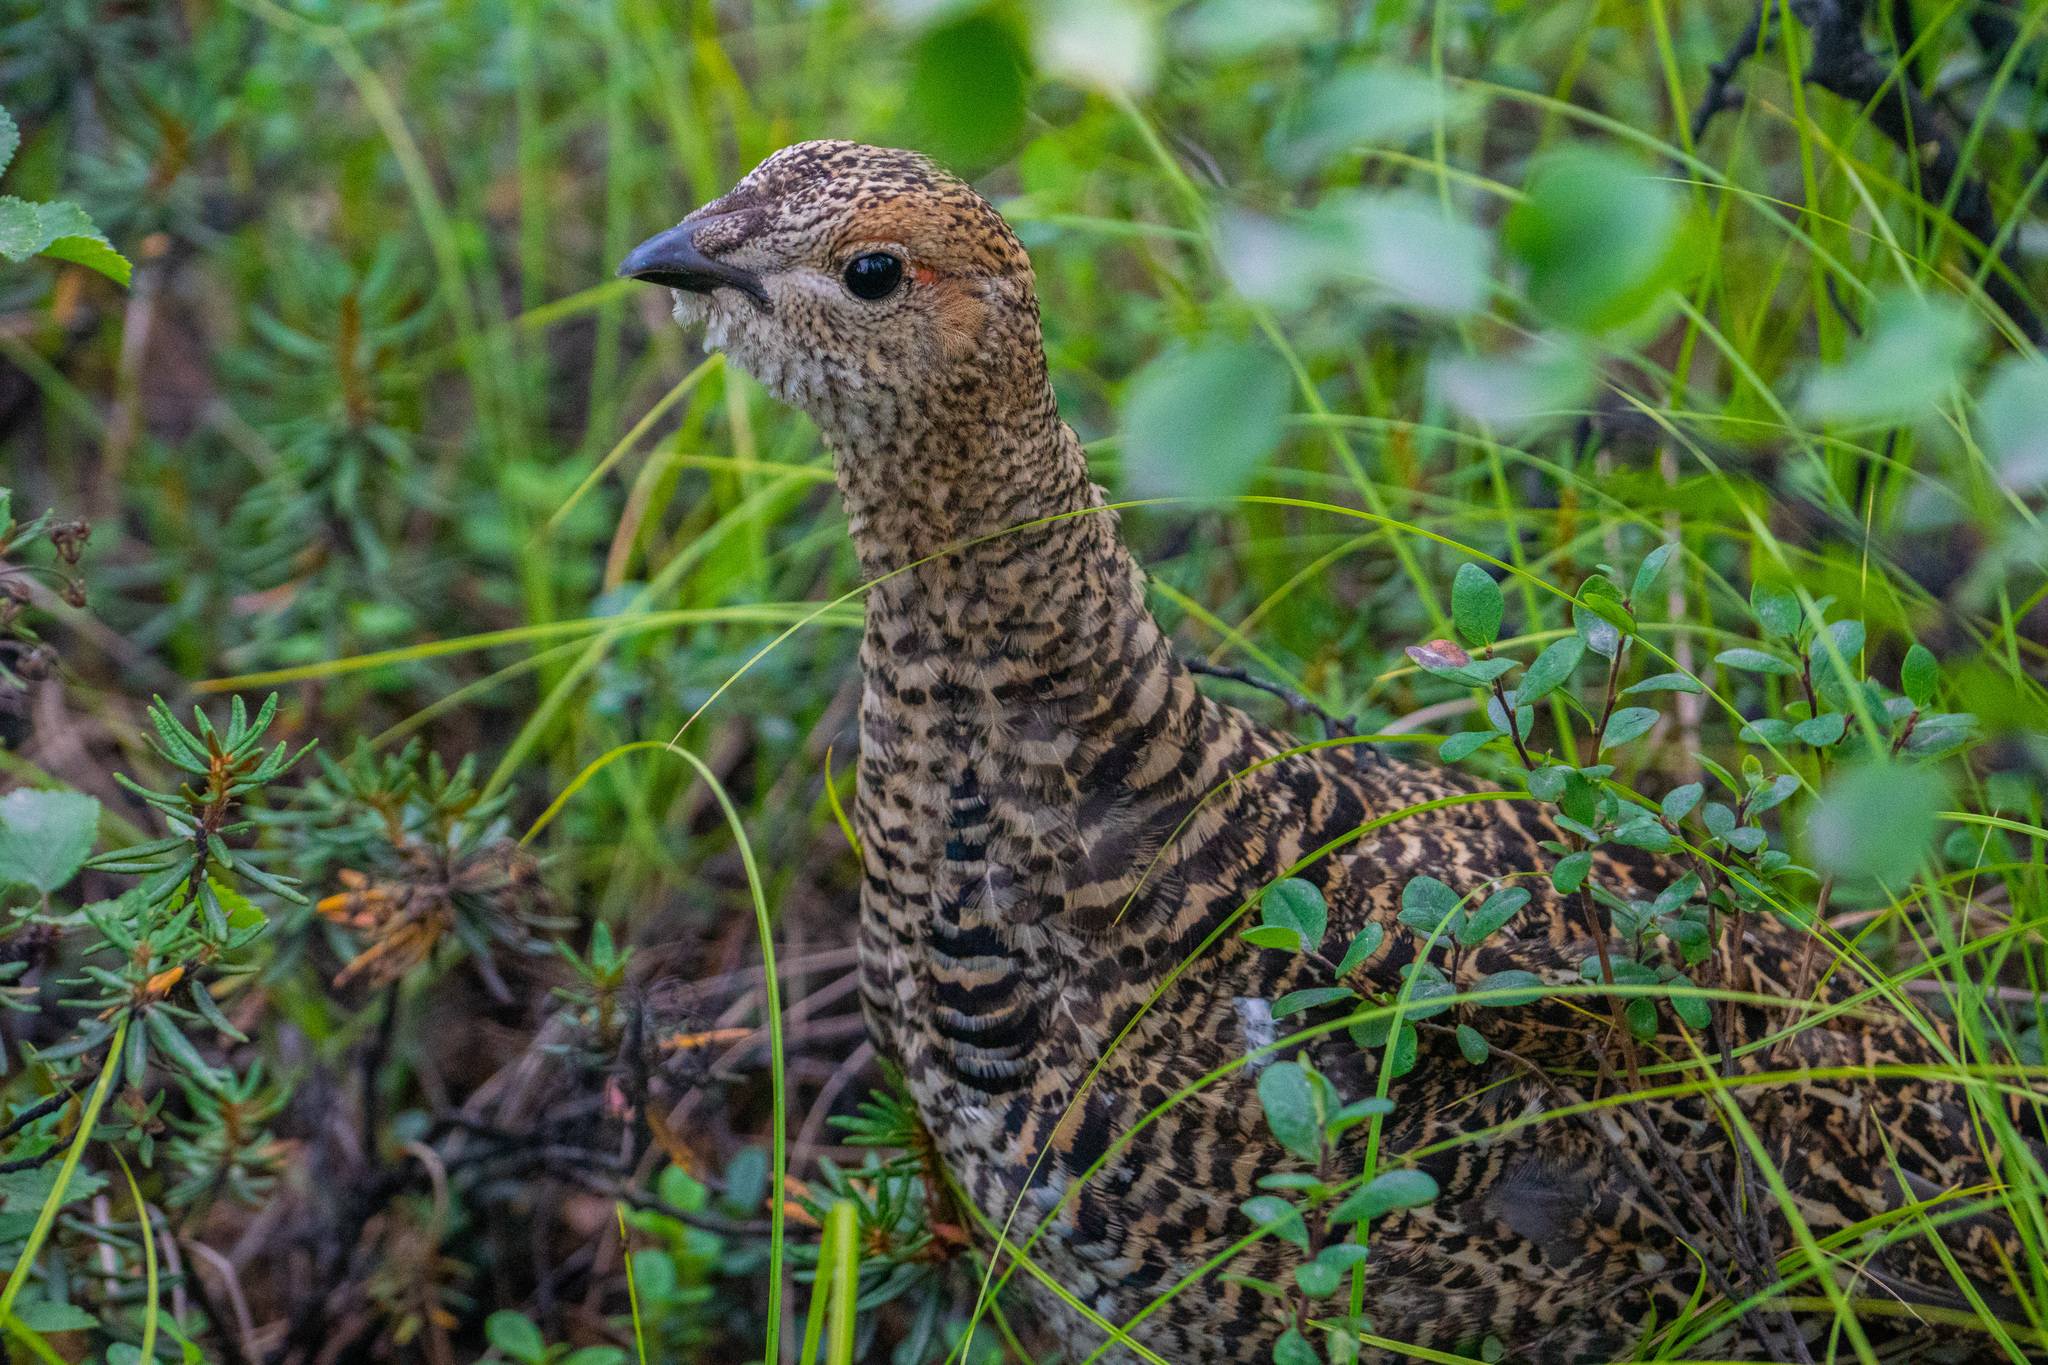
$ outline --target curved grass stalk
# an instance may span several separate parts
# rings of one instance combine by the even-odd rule
[[[614,759],[633,752],[659,748],[680,757],[693,768],[715,797],[731,830],[744,867],[763,957],[763,1015],[769,1039],[772,1094],[769,1279],[766,1312],[767,1322],[763,1361],[773,1365],[781,1359],[778,1352],[784,1272],[788,1143],[786,1061],[779,979],[776,966],[772,918],[758,864],[741,816],[722,782],[701,757],[669,741],[640,741],[613,749],[586,767],[522,841],[530,840],[561,808],[571,796]],[[119,1054],[117,1034],[115,1056]]]
[[[821,619],[810,603],[770,604],[699,608],[640,613],[625,617],[593,617],[536,624],[421,644],[313,664],[194,683],[194,692],[213,693],[258,689],[293,682],[334,677],[356,672],[556,638],[610,632],[623,636],[678,626],[714,624],[781,624],[796,618],[808,623]],[[859,625],[858,618],[847,617],[827,624]]]
[[[547,694],[515,736],[484,787],[484,797],[494,796],[520,767],[535,744],[586,677],[598,666],[616,640],[630,632],[638,618],[648,615],[648,606],[673,591],[690,569],[716,548],[729,532],[766,507],[796,482],[784,477],[751,494],[672,559],[635,597],[631,605],[592,641],[564,675]],[[778,642],[825,613],[821,607],[777,638]]]
[[[615,1212],[618,1222],[622,1255],[625,1262],[627,1286],[637,1365],[647,1365],[647,1353],[628,1232],[623,1201],[615,1203]]]
[[[160,1313],[159,1276],[155,1240],[150,1214],[131,1168],[117,1147],[112,1152],[126,1179],[141,1227],[141,1239],[145,1261],[146,1289],[143,1336],[138,1354],[143,1365],[154,1365],[154,1351]]]
[[[631,449],[646,432],[677,402],[684,398],[714,369],[723,369],[724,353],[714,352],[679,381],[651,407],[596,465],[564,502],[533,535],[535,540],[552,534],[588,493]]]
[[[63,1161],[51,1192],[45,1199],[12,1271],[0,1295],[0,1320],[11,1319],[13,1306],[53,1225],[69,1183],[92,1136],[100,1112],[110,1092],[113,1078],[121,1070],[125,1040],[133,1019],[125,1011],[110,1041],[107,1058],[80,1118],[76,1133]]]

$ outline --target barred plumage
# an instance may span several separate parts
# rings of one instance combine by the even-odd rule
[[[1248,1066],[1136,1125],[1194,1079],[1245,1056],[1248,1001],[1317,983],[1299,956],[1253,948],[1217,927],[1265,885],[1329,844],[1300,874],[1323,888],[1339,944],[1370,921],[1388,930],[1368,970],[1390,987],[1419,944],[1394,918],[1402,885],[1424,873],[1457,887],[1548,865],[1537,841],[1560,836],[1528,800],[1480,799],[1413,814],[1354,838],[1362,822],[1483,789],[1453,772],[1329,750],[1279,758],[1296,741],[1202,695],[1145,607],[1143,582],[1048,383],[1029,259],[992,206],[912,153],[823,141],[788,148],[628,261],[627,271],[679,286],[676,310],[778,395],[811,413],[834,450],[855,544],[874,585],[867,606],[857,822],[867,857],[859,936],[864,1006],[876,1043],[899,1063],[943,1157],[990,1220],[1019,1239],[1049,1219],[1038,1261],[1104,1320],[1124,1324],[1250,1228],[1239,1208],[1259,1176],[1295,1165],[1266,1129]],[[1605,1016],[1556,1003],[1470,1013],[1495,1050],[1473,1069],[1439,1028],[1425,1029],[1420,1065],[1394,1085],[1384,1151],[1419,1152],[1442,1197],[1373,1226],[1365,1308],[1383,1337],[1467,1353],[1491,1335],[1517,1360],[1567,1361],[1627,1354],[1652,1316],[1667,1324],[1700,1285],[1699,1255],[1724,1268],[1789,1246],[1783,1217],[1770,1217],[1771,1248],[1729,1246],[1744,1233],[1715,1209],[1748,1202],[1728,1128],[1707,1099],[1658,1099],[1461,1143],[1453,1140],[1591,1096],[1610,1043]],[[1993,1180],[1959,1087],[1944,1081],[1799,1078],[1743,1092],[1748,1117],[1817,1236],[1927,1195]],[[1267,1359],[1280,1324],[1254,1291],[1211,1274],[1138,1323],[1134,1339],[1175,1365]],[[1536,897],[1495,944],[1438,961],[1462,983],[1511,966],[1566,981],[1594,947],[1576,907],[1533,878]],[[1938,1062],[1939,1050],[1893,1014],[1834,1017],[1771,1052],[1743,1053],[1733,1078],[1796,1067]],[[1854,1295],[1967,1308],[1926,1236],[1855,1254]],[[1774,924],[1750,924],[1746,943],[1721,947],[1721,979],[1789,996],[1799,941]],[[1947,1248],[1995,1300],[2007,1226],[1986,1217],[1945,1227]],[[1922,1330],[1908,1317],[1872,1317],[1869,1335],[1898,1353],[1964,1360],[1991,1349],[1977,1338]],[[1783,1314],[1764,1312],[1697,1349],[1724,1360],[1792,1352]],[[1379,1060],[1334,1032],[1309,1050],[1347,1095],[1370,1094]],[[840,281],[849,260],[879,250],[901,258],[905,283],[879,301],[856,297]],[[1267,1238],[1228,1268],[1284,1281],[1299,1253]],[[1600,875],[1653,893],[1677,874],[1647,859]],[[1730,1019],[1739,1050],[1785,1018],[1741,1008]],[[1039,1302],[1075,1343],[1101,1335],[1044,1292]],[[1076,1193],[1069,1185],[1112,1150],[1104,1169]]]

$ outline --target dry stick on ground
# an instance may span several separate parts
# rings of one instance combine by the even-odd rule
[[[800,1169],[818,1146],[826,1120],[839,1097],[850,1083],[874,1061],[876,1054],[872,1041],[863,1040],[834,1071],[819,1092],[802,1126],[791,1160],[791,1169]]]
[[[1866,108],[1872,124],[1919,167],[1918,190],[1922,201],[1938,209],[1948,203],[1950,219],[1974,240],[1972,247],[1981,257],[1999,237],[1999,225],[1985,181],[1964,171],[1960,146],[1915,88],[1909,74],[1878,60],[1862,35],[1866,0],[1787,0],[1791,10],[1812,36],[1812,56],[1803,78],[1822,89]],[[1696,144],[1715,113],[1732,105],[1728,89],[1741,63],[1763,46],[1765,17],[1774,0],[1765,0],[1721,62],[1710,67],[1708,88],[1693,117],[1692,138]],[[2012,234],[1985,280],[1985,292],[2032,342],[2042,342],[2048,334],[2035,307],[2011,281],[2019,278],[2018,235]]]

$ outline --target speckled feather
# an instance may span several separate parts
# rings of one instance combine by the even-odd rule
[[[1169,1094],[1246,1053],[1240,1002],[1323,982],[1295,955],[1252,948],[1217,926],[1297,861],[1375,818],[1482,787],[1451,771],[1321,750],[1255,767],[1297,741],[1201,695],[1145,606],[1142,577],[1053,400],[1028,257],[991,205],[914,154],[822,141],[784,149],[692,219],[705,255],[754,273],[765,292],[677,293],[677,311],[779,396],[813,416],[835,453],[853,537],[869,576],[857,818],[866,858],[859,939],[864,1007],[877,1045],[899,1063],[944,1159],[989,1219],[1019,1238],[1050,1218],[1036,1259],[1096,1313],[1123,1324],[1250,1227],[1238,1207],[1265,1173],[1299,1168],[1269,1134],[1245,1067],[1138,1131],[1077,1194],[1068,1187]],[[1689,1191],[1737,1188],[1731,1138],[1703,1100],[1601,1110],[1594,1125],[1554,1118],[1422,1159],[1443,1190],[1433,1206],[1382,1219],[1373,1227],[1365,1308],[1380,1335],[1448,1351],[1497,1337],[1515,1360],[1567,1361],[1628,1353],[1651,1318],[1668,1323],[1699,1285],[1689,1243],[1726,1267],[1732,1255],[1686,1215]],[[1962,1095],[1947,1083],[1817,1081],[1745,1089],[1746,1112],[1818,1236],[1900,1205],[1906,1189],[1922,1197],[1988,1180]],[[1552,1080],[1502,1055],[1471,1068],[1440,1027],[1426,1029],[1418,1066],[1395,1085],[1383,1151],[1412,1152],[1594,1094],[1597,1050],[1615,1051],[1604,1016],[1556,1003],[1460,1016]],[[1388,988],[1419,944],[1394,918],[1402,885],[1425,873],[1459,889],[1548,864],[1537,841],[1559,836],[1530,802],[1491,799],[1406,816],[1351,842],[1301,872],[1327,895],[1335,944],[1374,922],[1388,931],[1367,972]],[[1256,1292],[1211,1276],[1144,1318],[1134,1337],[1173,1363],[1267,1360],[1280,1325]],[[1576,906],[1532,878],[1537,897],[1493,943],[1442,964],[1462,983],[1513,966],[1564,982],[1594,947]],[[1840,1016],[1737,1070],[1935,1061],[1934,1048],[1895,1016]],[[1920,1239],[1871,1257],[1851,1293],[1962,1307],[1933,1247]],[[1754,924],[1721,979],[1788,996],[1798,944],[1777,926]],[[1999,1223],[1984,1217],[1944,1231],[1952,1255],[1995,1297]],[[907,263],[903,285],[879,302],[855,298],[840,276],[853,256],[882,249]],[[1371,1093],[1377,1061],[1336,1032],[1310,1050],[1347,1096]],[[1972,1360],[1974,1340],[1921,1336],[1889,1317],[1868,1328],[1894,1354]],[[1269,1238],[1235,1260],[1232,1272],[1285,1281],[1300,1253]],[[1619,888],[1655,892],[1676,873],[1649,860],[1600,871]],[[1733,1327],[1698,1349],[1717,1358],[1771,1358],[1755,1335]],[[1071,1342],[1101,1339],[1047,1294],[1040,1305]],[[1737,1042],[1766,1036],[1785,1016],[1735,1010]],[[1653,1157],[1641,1124],[1659,1128],[1674,1160]],[[1147,1009],[1162,979],[1194,954],[1178,981]],[[1362,1130],[1343,1149],[1351,1171],[1362,1161]],[[1774,1255],[1791,1244],[1774,1216]]]

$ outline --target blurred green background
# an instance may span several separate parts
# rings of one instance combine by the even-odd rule
[[[790,141],[827,136],[923,148],[990,196],[1032,251],[1060,404],[1113,494],[1157,501],[1124,514],[1182,649],[1280,683],[1373,731],[1402,718],[1437,734],[1474,723],[1472,690],[1417,673],[1402,649],[1442,633],[1460,543],[1563,586],[1673,539],[1687,552],[1646,617],[1689,668],[1749,635],[1752,580],[1794,581],[1869,625],[1868,671],[1889,682],[1915,639],[1941,656],[1950,700],[1984,739],[1955,780],[1977,805],[2040,819],[2048,377],[2035,350],[2048,5],[1895,0],[1842,29],[1891,83],[1858,99],[1806,79],[1815,37],[1798,19],[1773,19],[1712,118],[1693,126],[1717,63],[1742,55],[1746,5],[1635,0],[961,4],[652,0],[0,0],[0,97],[22,135],[0,190],[26,201],[74,201],[134,268],[126,288],[76,262],[35,258],[0,266],[0,456],[16,510],[90,519],[83,610],[36,590],[58,680],[0,691],[0,732],[14,781],[63,781],[142,822],[113,771],[152,773],[141,703],[281,692],[280,733],[472,757],[516,836],[574,787],[531,846],[575,943],[597,925],[645,952],[646,984],[711,977],[752,960],[746,882],[720,810],[689,768],[619,746],[681,735],[739,802],[789,955],[843,966],[858,874],[833,810],[850,798],[858,602],[858,573],[817,432],[669,322],[666,292],[611,278],[619,258]],[[522,967],[513,1005],[434,985],[450,960],[408,976],[404,1023],[326,984],[352,944],[316,924],[268,972],[260,1046],[301,1077],[374,1056],[371,1148],[415,1134],[533,1040],[555,979]],[[516,1228],[470,1225],[447,1302],[466,1359],[486,1309],[528,1306],[551,1340],[598,1341],[626,1308],[599,1250],[555,1284],[512,1250],[532,1238],[557,1269],[601,1237],[531,1190]],[[722,1184],[759,1193],[764,1097],[727,1076],[678,1138]],[[1690,778],[1703,751],[1735,767],[1738,721],[1682,698],[1619,775],[1652,788]],[[877,1078],[846,1029],[818,1035],[792,1080],[790,1121],[849,1109]],[[754,1299],[676,1307],[673,1358],[746,1358]],[[758,1263],[689,1245],[678,1224],[671,1277],[758,1277]],[[1903,155],[1884,120],[1904,85],[1936,154]],[[888,1327],[912,1365],[945,1341],[938,1309]],[[310,1292],[282,1269],[252,1289],[258,1328]],[[1558,609],[1510,583],[1511,633],[1553,629]],[[1777,681],[1719,672],[1749,716],[1780,700]],[[1217,694],[1315,732],[1269,696],[1217,681]],[[692,1006],[656,1006],[663,1027],[727,1027]],[[340,860],[290,846],[323,895]],[[298,1108],[280,1130],[310,1143],[317,1118]],[[796,1173],[832,1138],[814,1127]],[[1343,520],[1309,501],[1394,519]]]

